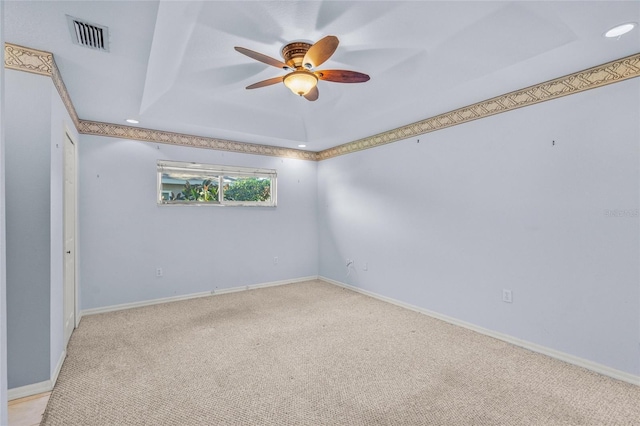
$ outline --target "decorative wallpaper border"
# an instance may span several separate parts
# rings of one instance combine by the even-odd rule
[[[81,121],[76,111],[66,87],[54,59],[51,77],[56,88],[76,128],[79,129]]]
[[[5,68],[28,72],[48,76],[52,76],[53,69],[55,65],[52,54],[48,52],[33,49],[8,43],[5,43]]]
[[[539,84],[502,95],[413,123],[385,132],[341,145],[318,152],[319,161],[398,141],[493,115],[588,90],[640,76],[640,53],[633,55]]]
[[[81,120],[77,130],[82,134],[114,137],[169,144],[234,152],[308,160],[317,161],[317,153],[313,152],[280,147],[247,143],[214,138],[195,136],[183,134],[108,123]]]
[[[79,118],[51,53],[12,44],[5,42],[5,68],[45,75],[51,77],[76,127],[81,134],[86,134],[131,139],[152,142],[252,154],[319,161],[387,144],[519,108],[577,93],[640,76],[640,53],[623,58],[483,101],[391,130],[321,151],[315,152],[184,134],[106,123],[83,120]]]

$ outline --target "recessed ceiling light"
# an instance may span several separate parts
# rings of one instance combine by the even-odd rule
[[[605,33],[604,36],[608,38],[614,38],[619,37],[633,30],[636,25],[635,23],[625,23],[612,28]]]
[[[304,144],[299,144],[298,147],[300,148],[304,148],[307,146]]]
[[[126,122],[133,124],[138,124],[139,122],[138,120],[134,119],[126,119]]]

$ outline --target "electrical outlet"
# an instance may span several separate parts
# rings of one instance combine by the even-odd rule
[[[512,291],[508,289],[503,289],[502,292],[502,298],[503,302],[508,303],[512,303],[513,301],[512,295]]]
[[[163,275],[163,269],[161,268],[157,268],[156,271],[156,277],[162,277]]]
[[[276,265],[278,264],[278,258],[277,256],[273,258],[273,264]]]
[[[366,271],[368,270],[368,262],[365,262],[363,265],[363,270]]]

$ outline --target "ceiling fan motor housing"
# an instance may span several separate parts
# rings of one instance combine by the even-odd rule
[[[303,66],[303,61],[304,57],[312,44],[305,42],[293,42],[283,46],[281,54],[284,59],[286,64],[293,69],[297,69]]]

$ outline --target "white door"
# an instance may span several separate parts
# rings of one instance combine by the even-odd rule
[[[75,301],[76,297],[75,274],[75,240],[76,218],[76,159],[75,146],[74,142],[70,139],[69,135],[65,133],[64,158],[64,288],[63,293],[64,337],[66,346],[75,327]]]

